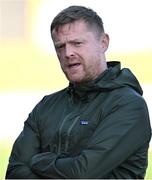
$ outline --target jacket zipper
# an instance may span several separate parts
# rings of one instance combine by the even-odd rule
[[[57,153],[59,156],[61,152],[61,135],[62,129],[67,119],[70,117],[71,113],[67,115],[63,120],[61,125],[59,129],[59,141]]]
[[[67,136],[65,144],[65,152],[67,152],[69,143],[69,137],[71,132],[73,128],[80,116],[77,116],[70,127],[69,128],[67,134]]]
[[[62,129],[66,121],[68,120],[72,113],[71,113],[67,115],[63,120],[61,125],[59,129],[59,138],[58,149],[57,154],[60,155],[61,153],[61,143],[62,145],[61,137]],[[74,120],[71,125],[68,129],[67,133],[67,137],[65,143],[65,153],[67,151],[69,142],[69,136],[71,132],[72,129],[76,123],[79,118],[79,116],[77,116]]]

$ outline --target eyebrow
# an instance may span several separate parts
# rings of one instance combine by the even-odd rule
[[[55,47],[61,46],[62,45],[66,43],[56,42],[54,43]]]
[[[76,39],[78,38],[71,40],[67,41],[68,43],[79,42],[85,42],[87,40],[81,39]],[[67,42],[59,42],[61,41],[57,42],[54,43],[55,47],[58,47],[65,44]]]

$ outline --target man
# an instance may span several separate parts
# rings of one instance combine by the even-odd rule
[[[6,176],[6,178],[80,178],[105,178],[109,179],[120,178],[134,179],[144,178],[147,166],[147,156],[151,133],[149,117],[147,107],[142,95],[142,90],[137,80],[130,70],[126,68],[120,70],[120,62],[106,62],[105,53],[108,47],[109,41],[109,37],[104,31],[102,20],[93,10],[80,6],[70,6],[58,14],[54,19],[51,25],[51,34],[60,64],[63,71],[70,83],[68,87],[60,91],[45,97],[35,107],[25,122],[24,128],[14,144],[10,158]]]

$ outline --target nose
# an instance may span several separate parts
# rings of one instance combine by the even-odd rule
[[[75,56],[74,55],[74,50],[72,46],[70,45],[66,45],[65,50],[65,57],[68,58]]]

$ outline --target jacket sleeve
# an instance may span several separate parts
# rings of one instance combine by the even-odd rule
[[[103,113],[104,118],[99,125],[93,135],[90,139],[85,149],[79,155],[74,157],[66,156],[62,157],[58,157],[54,154],[48,152],[48,153],[39,154],[33,157],[31,161],[31,167],[33,171],[47,178],[57,177],[68,178],[103,178],[115,168],[121,164],[124,161],[133,153],[139,148],[146,144],[148,145],[151,136],[151,132],[147,107],[144,100],[140,97],[133,96],[131,97],[125,97],[125,96],[113,103],[112,108],[110,112]]]
[[[38,179],[41,177],[37,175],[30,169],[29,163],[32,157],[33,156],[38,153],[40,152],[40,148],[39,137],[36,125],[34,123],[34,112],[30,114],[29,117],[25,123],[23,131],[21,133],[16,140],[13,146],[11,154],[9,160],[9,162],[6,174],[6,179]]]

